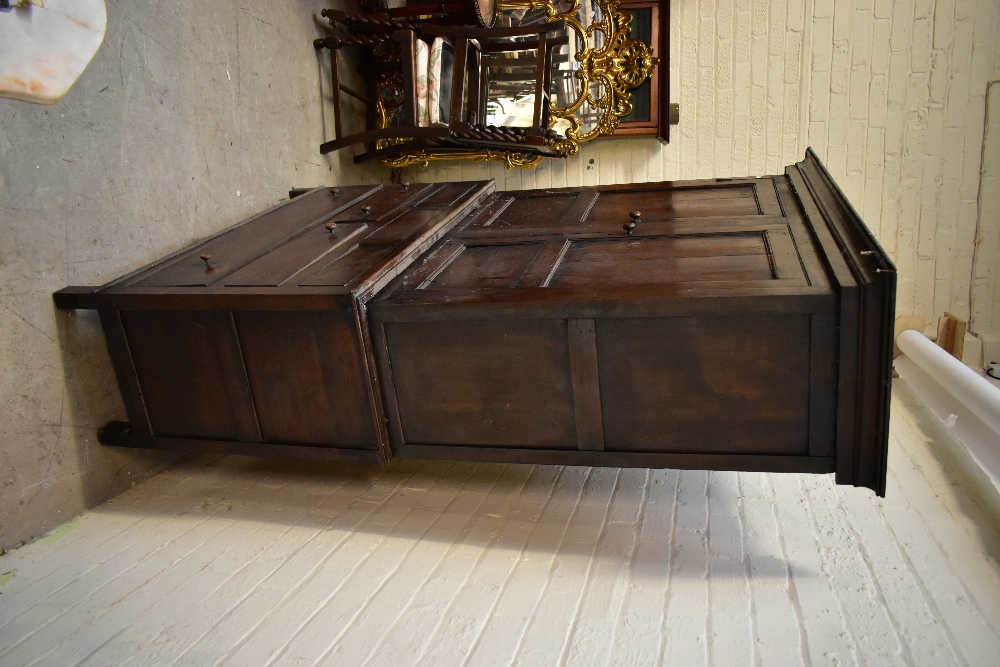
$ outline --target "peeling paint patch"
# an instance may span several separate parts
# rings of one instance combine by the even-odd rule
[[[74,519],[57,527],[35,543],[41,545],[48,544],[52,544],[79,527],[82,516]]]

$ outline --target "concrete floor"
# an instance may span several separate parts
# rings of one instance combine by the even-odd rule
[[[884,501],[866,490],[836,487],[829,476],[448,463],[397,462],[387,467],[291,466],[234,457],[181,464],[88,513],[56,534],[0,558],[0,661],[2,665],[476,665],[980,665],[995,664],[1000,651],[1000,547],[995,498],[965,472],[961,452],[902,385],[896,387],[892,410],[889,488]]]

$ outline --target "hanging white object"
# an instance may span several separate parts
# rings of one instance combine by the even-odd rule
[[[33,103],[50,104],[62,98],[82,73],[102,44],[107,24],[107,15],[104,0],[43,0],[42,4],[23,4],[0,13],[0,97],[7,97]]]

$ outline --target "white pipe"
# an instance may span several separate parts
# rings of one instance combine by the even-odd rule
[[[897,347],[917,366],[934,380],[994,432],[996,443],[1000,443],[1000,390],[988,381],[917,331],[908,330],[901,333],[897,338]]]
[[[913,360],[904,355],[894,360],[894,366],[900,377],[927,408],[931,410],[966,448],[974,461],[989,477],[994,487],[1000,491],[1000,436],[974,414],[932,377],[921,369]]]

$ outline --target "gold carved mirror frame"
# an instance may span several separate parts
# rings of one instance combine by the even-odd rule
[[[588,4],[596,5],[600,12],[598,19],[585,26],[581,20],[581,0],[502,0],[498,3],[501,10],[544,10],[548,22],[564,20],[569,31],[576,33],[578,44],[585,47],[576,52],[575,59],[580,65],[574,72],[577,82],[578,97],[565,106],[550,105],[550,128],[556,127],[565,138],[556,145],[569,156],[577,155],[579,144],[601,136],[612,134],[618,126],[619,118],[628,115],[632,109],[630,90],[648,79],[659,61],[653,54],[652,46],[630,36],[632,16],[628,11],[619,10],[619,0],[582,0]],[[466,153],[419,151],[383,160],[386,166],[397,168],[413,165],[427,166],[431,161],[457,160],[500,161],[510,168],[532,169],[542,161],[542,156],[495,150],[485,150]],[[376,83],[376,120],[378,128],[385,128],[403,101],[401,72],[392,69],[379,74]],[[580,111],[589,108],[597,112],[598,118],[595,124],[586,127],[580,116]],[[374,56],[377,61],[386,63],[399,55],[377,47]],[[560,12],[557,3],[567,7]]]

